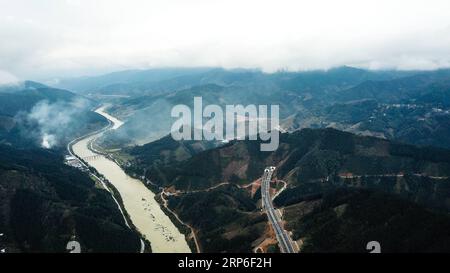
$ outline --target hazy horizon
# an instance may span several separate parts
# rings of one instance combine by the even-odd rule
[[[31,79],[36,80],[98,75],[121,70],[167,67],[200,67],[247,68],[260,69],[265,72],[327,69],[346,65],[365,69],[430,70],[450,67],[450,2],[441,0],[421,1],[358,1],[354,0],[334,1],[223,1],[209,0],[181,1],[177,0],[161,1],[126,1],[46,0],[35,2],[21,0],[13,1],[0,0],[0,33],[2,40],[0,47],[0,83]]]
[[[15,78],[9,82],[0,82],[0,85],[15,85],[19,83],[23,83],[27,81],[34,82],[46,85],[58,85],[61,80],[75,80],[79,79],[100,77],[117,73],[121,73],[135,71],[135,72],[168,69],[166,70],[175,69],[187,69],[185,70],[194,69],[222,69],[226,71],[235,71],[242,70],[260,72],[266,74],[284,73],[321,72],[326,72],[335,69],[347,68],[378,72],[388,72],[392,71],[418,73],[423,72],[429,72],[443,70],[450,70],[450,67],[444,67],[428,69],[410,69],[388,68],[369,68],[346,65],[342,65],[326,68],[305,69],[303,70],[282,69],[275,71],[264,71],[260,68],[252,68],[236,67],[230,68],[215,66],[216,67],[210,66],[211,67],[203,66],[187,66],[183,67],[175,66],[168,66],[137,68],[129,68],[120,70],[111,69],[103,71],[97,71],[92,73],[82,74],[74,76],[53,77],[27,78],[21,79]]]

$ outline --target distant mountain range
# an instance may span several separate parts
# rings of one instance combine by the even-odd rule
[[[151,92],[162,92],[176,89],[185,88],[193,84],[198,85],[205,81],[209,74],[214,75],[216,71],[221,69],[209,68],[164,68],[160,69],[138,70],[132,70],[120,71],[98,76],[67,79],[62,79],[55,86],[86,94],[103,94],[107,95],[116,94],[122,94],[131,96]]]
[[[160,91],[174,91],[207,84],[214,84],[226,86],[235,85],[252,84],[256,81],[273,82],[282,82],[285,89],[299,90],[312,90],[315,88],[322,88],[326,86],[333,88],[337,86],[344,87],[349,87],[367,80],[385,80],[413,74],[415,72],[387,71],[371,71],[349,67],[339,67],[325,71],[291,72],[280,72],[271,74],[255,69],[233,69],[227,70],[222,68],[206,67],[204,68],[162,68],[120,71],[98,76],[89,76],[85,77],[61,79],[55,86],[82,93],[121,94],[133,96],[134,95],[140,96],[144,93],[151,95]]]
[[[1,209],[0,230],[7,230],[9,247],[19,251],[64,251],[63,244],[73,233],[89,246],[89,251],[137,251],[137,235],[125,228],[111,198],[82,173],[61,163],[67,141],[105,125],[105,120],[89,110],[101,103],[112,103],[108,111],[126,122],[122,127],[107,134],[97,143],[110,152],[130,175],[144,179],[152,189],[165,189],[167,206],[194,229],[202,252],[249,252],[261,248],[268,252],[279,252],[266,217],[261,211],[260,192],[256,183],[266,166],[276,166],[275,176],[279,181],[271,187],[273,191],[284,189],[273,201],[283,213],[283,221],[303,252],[366,252],[365,245],[369,240],[379,239],[385,252],[448,252],[450,217],[450,123],[450,70],[424,71],[373,71],[347,67],[340,67],[324,71],[264,73],[260,70],[208,68],[172,68],[122,71],[100,76],[61,80],[55,88],[34,82],[0,88],[0,184]],[[280,105],[281,127],[288,132],[280,134],[280,146],[275,152],[260,152],[260,141],[175,141],[168,134],[173,121],[170,117],[171,108],[178,104],[192,105],[194,96],[202,96],[204,104]],[[40,149],[43,132],[58,135],[58,145],[49,150]],[[54,126],[42,131],[41,117],[60,122],[62,131]],[[56,219],[64,219],[59,229],[54,229]],[[119,238],[125,244],[115,245],[111,238]],[[42,114],[43,108],[58,115]],[[163,195],[156,197],[163,204]],[[88,103],[74,103],[80,100]]]
[[[90,93],[92,97],[102,100],[112,100],[98,95],[118,94],[130,96],[114,98],[114,106],[109,111],[127,121],[126,125],[109,137],[112,141],[122,144],[143,144],[161,138],[167,134],[173,121],[170,116],[170,111],[173,106],[179,104],[192,105],[194,96],[201,96],[205,104],[217,104],[223,106],[227,104],[276,104],[280,106],[281,123],[283,128],[289,131],[305,128],[322,128],[331,127],[356,133],[381,137],[421,145],[431,145],[450,148],[450,104],[450,70],[422,71],[375,71],[346,67],[341,67],[323,71],[264,73],[257,70],[227,70],[218,68],[178,69],[156,69],[118,72],[102,76],[68,80],[73,85],[80,84],[79,92],[83,94]],[[120,92],[110,87],[112,83],[125,86],[139,84],[140,88],[125,88]],[[63,80],[59,86],[72,87]]]

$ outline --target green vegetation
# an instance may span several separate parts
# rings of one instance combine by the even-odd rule
[[[257,210],[253,201],[248,194],[241,189],[231,185],[226,185],[207,192],[201,192],[169,197],[169,207],[175,211],[180,217],[184,221],[190,224],[194,229],[198,230],[198,235],[203,252],[250,252],[252,249],[252,243],[261,236],[266,225],[266,217]]]
[[[128,121],[123,127],[108,136],[109,144],[116,147],[126,144],[144,143],[156,140],[168,134],[172,123],[170,119],[170,110],[174,105],[181,104],[191,105],[194,96],[201,96],[205,104],[216,104],[223,106],[230,104],[254,105],[267,104],[279,104],[281,123],[285,129],[294,130],[301,128],[320,128],[331,127],[356,133],[361,133],[424,146],[431,145],[450,149],[449,109],[450,105],[450,70],[424,71],[371,71],[349,67],[340,67],[324,71],[262,73],[257,70],[227,70],[216,68],[194,69],[157,69],[119,72],[98,77],[80,79],[64,83],[60,86],[101,94],[126,94],[132,97],[120,99],[110,111]]]
[[[356,192],[367,190],[376,195],[375,206],[381,210],[388,210],[392,204],[400,207],[415,203],[418,212],[425,207],[437,211],[446,212],[450,209],[448,199],[450,188],[449,178],[450,172],[449,151],[444,149],[411,146],[377,138],[360,136],[332,129],[304,129],[288,134],[282,134],[280,138],[280,148],[274,152],[259,152],[259,141],[235,141],[220,147],[193,154],[184,160],[173,160],[173,157],[158,156],[159,152],[166,149],[162,141],[151,147],[152,143],[148,144],[145,151],[137,149],[133,155],[138,158],[151,158],[152,166],[147,166],[147,178],[160,185],[188,191],[202,189],[203,191],[170,197],[169,205],[183,220],[191,225],[197,230],[204,251],[217,252],[250,251],[253,247],[253,243],[261,236],[266,218],[255,208],[261,194],[258,190],[252,199],[246,191],[235,186],[252,181],[260,177],[265,166],[272,165],[277,166],[275,177],[287,181],[288,187],[273,201],[277,207],[287,207],[288,223],[296,232],[296,238],[320,228],[322,224],[315,220],[301,230],[295,225],[305,213],[289,213],[289,208],[304,204],[314,204],[319,200],[324,200],[343,191]],[[330,244],[341,243],[336,240],[351,240],[341,248],[330,248],[330,251],[366,251],[359,240],[367,238],[357,235],[355,241],[351,241],[352,230],[346,226],[350,224],[351,218],[343,218],[345,228],[341,234],[332,234],[329,244],[309,242],[304,245],[305,249],[313,251],[327,251]],[[392,222],[392,229],[403,229],[403,220],[407,223],[412,220],[408,217],[396,222]],[[411,246],[404,242],[399,248],[388,248],[389,251],[409,251]],[[433,221],[445,221],[442,213],[432,212]],[[222,182],[232,183],[212,190],[206,189]],[[402,240],[412,240],[412,233],[405,233]],[[370,227],[364,226],[359,232],[370,232]],[[440,247],[426,249],[430,251],[443,251]],[[345,212],[344,206],[337,209],[339,215]],[[324,214],[325,219],[333,215],[329,211]],[[169,147],[178,147],[172,142],[167,142]],[[385,242],[392,243],[391,237],[386,237]],[[319,233],[317,240],[326,234]],[[338,224],[333,223],[329,232]],[[390,203],[390,199],[395,199],[397,203]],[[382,198],[386,198],[386,203],[381,202]],[[318,248],[310,248],[312,243]],[[402,211],[394,211],[401,215]],[[238,240],[245,243],[238,244]]]
[[[35,120],[27,118],[38,103],[49,103],[43,108],[45,112],[33,113],[38,119],[47,118],[46,115],[55,114],[54,112],[65,111],[58,116],[60,122],[59,126],[53,126],[47,133],[58,135],[58,142],[54,149],[65,149],[65,145],[70,141],[75,138],[101,128],[107,125],[106,119],[90,110],[95,104],[95,102],[71,92],[64,90],[52,88],[39,83],[27,81],[21,84],[11,87],[4,87],[0,86],[0,143],[11,145],[17,147],[40,146],[42,141],[41,134],[41,126],[45,126],[49,121],[40,124]]]
[[[428,176],[446,177],[450,175],[449,150],[434,148],[420,148],[409,145],[399,144],[372,137],[363,137],[331,129],[305,129],[289,134],[282,134],[280,138],[280,148],[274,152],[259,152],[259,141],[236,141],[217,148],[191,154],[183,160],[176,160],[170,154],[162,151],[167,151],[174,145],[173,141],[166,140],[145,145],[146,149],[138,148],[133,149],[133,156],[137,158],[139,163],[131,165],[130,171],[141,174],[146,170],[146,177],[162,186],[173,186],[182,190],[204,189],[222,182],[227,182],[239,184],[250,182],[260,177],[265,165],[277,165],[277,177],[291,183],[291,187],[324,180],[339,182],[339,175],[351,173],[356,176],[374,175],[421,174]]]
[[[449,244],[450,238],[450,217],[446,214],[433,212],[411,202],[393,196],[365,190],[346,190],[338,190],[324,196],[321,204],[311,212],[305,215],[287,213],[288,217],[289,228],[293,230],[295,239],[303,238],[304,242],[301,252],[368,252],[365,248],[367,243],[374,240],[380,243],[382,252],[450,252]]]
[[[74,168],[64,165],[62,157],[56,152],[38,149],[16,149],[9,146],[0,145],[0,194],[1,198],[0,229],[6,234],[8,250],[22,252],[65,252],[66,243],[74,236],[80,242],[83,252],[137,252],[140,248],[139,236],[128,228],[125,224],[117,206],[107,191],[95,187],[95,183],[87,175]]]
[[[403,208],[412,202],[417,205],[413,211],[436,222],[445,221],[443,215],[433,212],[427,217],[420,206],[447,212],[450,207],[449,197],[450,151],[430,146],[450,148],[449,82],[450,70],[423,72],[369,71],[347,67],[342,67],[325,71],[264,73],[255,70],[191,69],[162,69],[120,72],[93,78],[85,78],[62,83],[63,86],[100,94],[122,94],[126,90],[131,97],[116,99],[117,105],[110,110],[127,121],[124,126],[107,135],[102,145],[107,148],[120,148],[121,163],[133,177],[143,176],[162,187],[172,187],[181,191],[204,190],[224,182],[233,184],[210,190],[170,197],[170,205],[183,219],[197,229],[202,246],[207,251],[250,251],[255,240],[261,236],[265,220],[256,207],[260,194],[259,190],[251,199],[246,191],[235,186],[248,183],[260,177],[265,166],[272,165],[277,166],[276,177],[288,182],[288,187],[275,201],[276,205],[294,207],[323,200],[326,207],[328,198],[344,189],[349,192],[347,203],[337,204],[335,212],[317,210],[309,216],[316,219],[301,231],[306,234],[330,234],[330,240],[348,239],[354,227],[352,223],[360,221],[364,229],[354,238],[363,238],[371,227],[364,224],[372,218],[356,218],[351,204],[363,203],[367,211],[371,205],[360,201],[357,196],[369,198],[383,211],[391,204],[400,222],[392,221],[393,234],[411,220]],[[174,141],[166,136],[172,122],[167,119],[174,104],[192,104],[193,96],[202,96],[205,104],[279,104],[282,126],[291,130],[307,127],[319,129],[305,129],[281,135],[280,147],[276,152],[260,153],[258,141],[237,141],[218,147],[218,143],[202,141]],[[73,94],[34,83],[28,83],[24,90],[0,90],[0,96],[11,103],[0,107],[0,138],[2,142],[20,147],[27,145],[14,118],[18,110],[27,110],[43,97],[50,101],[66,100]],[[51,186],[52,192],[35,196],[35,188],[20,190],[16,198],[10,197],[9,202],[21,211],[23,195],[29,198],[36,210],[48,210],[47,195],[61,199],[72,222],[90,223],[76,213],[92,215],[100,219],[108,216],[97,208],[87,208],[77,205],[85,200],[93,200],[91,186],[61,181],[56,177],[46,178],[42,181],[59,181]],[[304,245],[306,251],[327,251],[328,244],[311,235]],[[89,128],[72,126],[79,132],[100,126],[101,120],[81,114],[88,119]],[[389,237],[385,243],[393,251],[410,251],[412,245],[401,241],[397,250],[388,245],[396,240]],[[349,241],[340,251],[360,251],[360,242]],[[20,240],[38,244],[33,233],[48,229],[37,226],[36,231],[23,230],[31,236]],[[324,127],[331,127],[355,133],[386,138],[363,137]],[[155,142],[135,147],[123,147],[147,141]],[[424,251],[440,251],[444,249],[437,245]],[[376,222],[370,222],[373,228],[385,232]],[[330,230],[320,228],[326,222],[331,222]],[[98,224],[88,224],[98,228],[115,231]],[[404,241],[415,234],[405,232]],[[53,173],[55,168],[49,167],[44,173]],[[15,164],[21,168],[17,172],[24,172],[23,164]],[[297,218],[291,214],[294,226]],[[370,195],[365,195],[364,190],[370,190]],[[15,173],[8,170],[9,177]],[[33,176],[38,184],[41,180]]]

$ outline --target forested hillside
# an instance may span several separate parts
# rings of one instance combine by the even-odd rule
[[[68,166],[64,165],[62,156],[55,152],[41,149],[18,149],[0,144],[0,232],[4,233],[4,238],[8,252],[65,252],[67,243],[74,238],[80,242],[83,252],[138,252],[140,248],[139,236],[127,227],[118,209],[109,192],[100,188],[88,175]]]

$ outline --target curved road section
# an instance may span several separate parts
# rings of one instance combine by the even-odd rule
[[[281,220],[279,216],[273,206],[269,191],[270,187],[270,183],[272,175],[276,167],[267,167],[264,171],[262,178],[261,188],[262,200],[263,207],[268,215],[268,218],[275,232],[277,240],[279,243],[281,252],[286,253],[295,253],[292,241],[287,233],[281,226]]]

